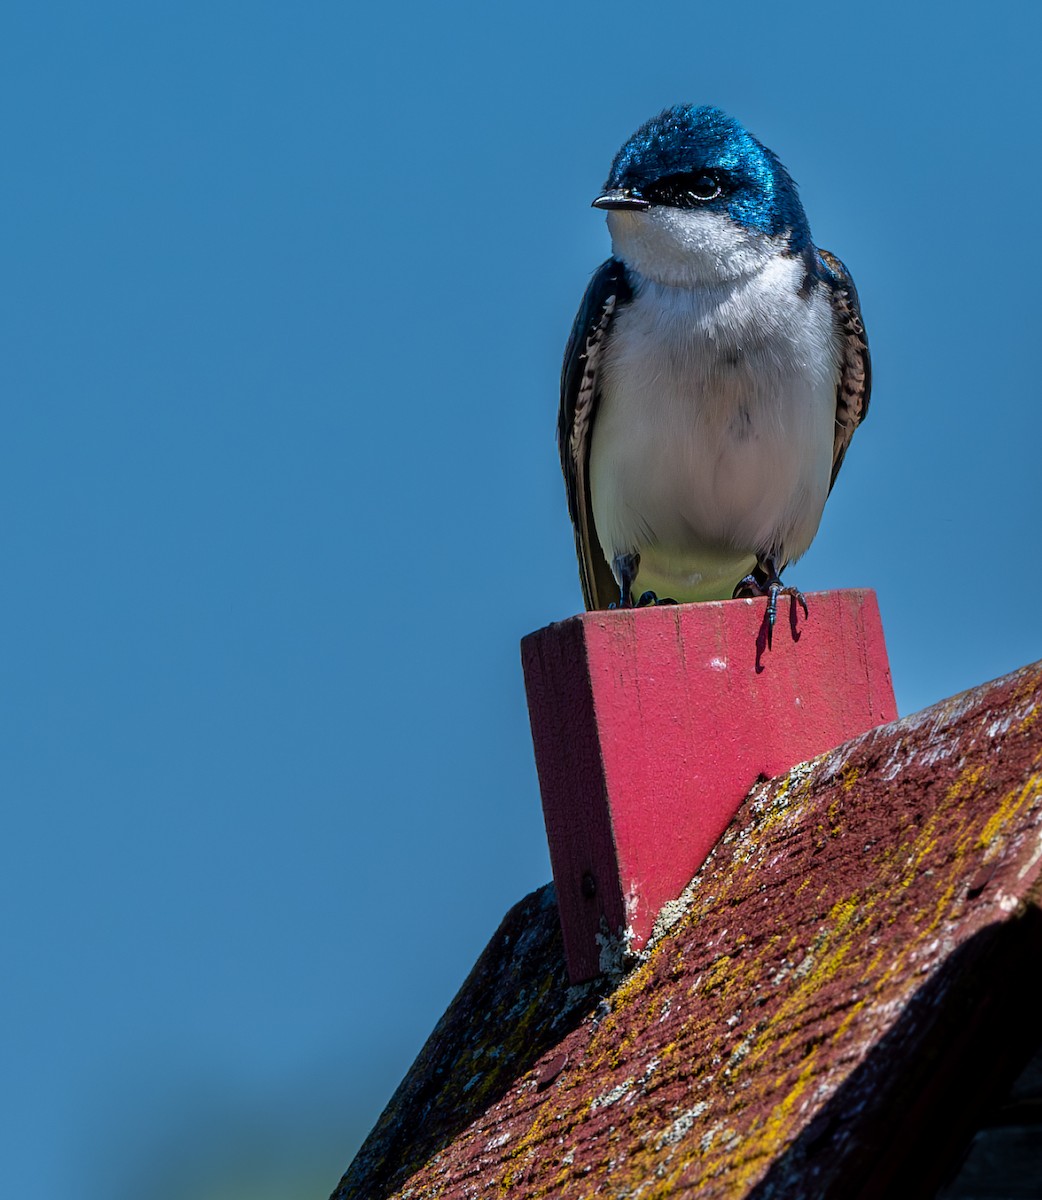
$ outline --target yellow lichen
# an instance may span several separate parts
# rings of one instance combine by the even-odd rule
[[[978,838],[977,845],[985,850],[984,862],[991,861],[999,852],[1001,848],[1000,832],[1005,828],[1022,808],[1040,795],[1042,791],[1042,776],[1033,772],[1021,788],[1013,790],[1006,795],[984,825]]]
[[[860,768],[850,763],[845,763],[840,773],[840,780],[842,788],[846,792],[850,792],[856,784],[860,774]]]

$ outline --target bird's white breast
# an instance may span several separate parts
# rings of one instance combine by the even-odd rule
[[[642,555],[637,585],[681,600],[725,597],[761,554],[776,553],[779,566],[802,555],[816,532],[828,490],[831,469],[839,353],[829,299],[822,287],[801,296],[805,264],[752,235],[741,245],[726,217],[712,217],[699,228],[703,243],[716,241],[735,252],[676,253],[674,229],[641,231],[640,245],[616,235],[616,252],[626,259],[636,284],[633,299],[616,317],[604,354],[598,407],[592,436],[590,474],[595,527],[607,560],[633,551]],[[687,262],[688,283],[663,282],[640,272],[640,267],[676,278],[676,261]],[[646,214],[622,214],[626,229]]]

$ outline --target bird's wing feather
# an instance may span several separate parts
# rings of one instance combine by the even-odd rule
[[[841,339],[840,375],[837,390],[836,418],[830,491],[835,481],[855,430],[867,413],[871,388],[871,361],[857,291],[847,269],[837,257],[825,250],[818,250],[825,267],[825,281],[830,288],[833,311]]]
[[[623,263],[609,258],[595,273],[586,291],[571,331],[563,363],[558,428],[558,441],[570,513],[574,529],[581,584],[586,609],[605,608],[619,593],[609,564],[605,559],[594,528],[588,469],[593,422],[599,398],[599,375],[605,342],[613,320],[620,307],[629,301],[632,294]]]

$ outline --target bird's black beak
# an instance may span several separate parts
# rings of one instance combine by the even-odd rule
[[[651,203],[630,188],[616,188],[606,192],[592,202],[592,206],[598,209],[620,211],[645,211],[651,207]]]

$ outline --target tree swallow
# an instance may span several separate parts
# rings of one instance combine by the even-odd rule
[[[658,595],[684,602],[765,594],[770,639],[779,595],[789,594],[807,611],[802,593],[781,583],[780,573],[808,549],[855,429],[868,409],[871,365],[856,289],[841,260],[814,245],[795,184],[776,156],[721,110],[707,106],[674,106],[646,123],[620,148],[595,208],[606,210],[613,254],[594,274],[577,315],[565,353],[558,435],[585,603],[588,609],[656,602]]]

